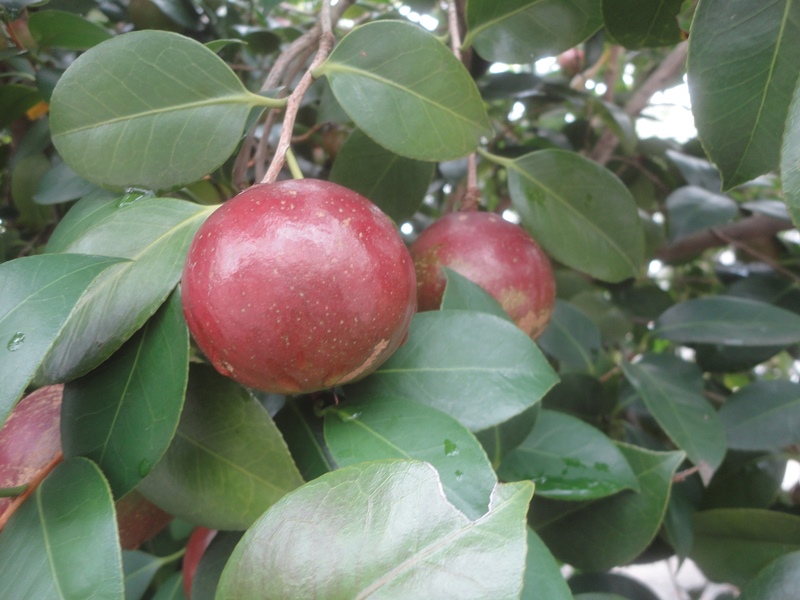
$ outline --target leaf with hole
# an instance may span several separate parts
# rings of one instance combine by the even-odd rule
[[[384,460],[358,464],[326,474],[294,491],[270,509],[246,532],[224,569],[216,597],[234,600],[260,597],[267,588],[273,600],[310,598],[322,591],[329,600],[376,597],[409,598],[511,599],[520,597],[526,550],[524,517],[534,488],[529,482],[497,485],[487,515],[473,522],[446,501],[435,468],[419,461]]]

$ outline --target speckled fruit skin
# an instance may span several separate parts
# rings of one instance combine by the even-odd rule
[[[415,274],[410,255],[392,221],[366,198],[342,186],[319,180],[303,179],[253,186],[224,204],[201,226],[189,250],[182,278],[182,297],[185,317],[195,341],[219,372],[248,387],[271,392],[291,394],[305,393],[360,379],[376,369],[405,341],[416,307]]]
[[[434,310],[440,307],[446,281],[442,267],[448,267],[482,287],[497,300],[518,326],[534,339],[542,333],[550,319],[555,301],[555,284],[549,259],[534,240],[521,228],[492,213],[480,212],[458,212],[445,215],[420,234],[410,248],[417,275],[417,294],[419,311]]]

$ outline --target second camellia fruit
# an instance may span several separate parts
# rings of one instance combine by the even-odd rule
[[[329,182],[305,179],[253,186],[224,204],[201,226],[190,248],[184,270],[182,284],[184,312],[193,337],[217,370],[246,386],[266,391],[291,394],[305,393],[360,379],[376,369],[404,342],[416,308],[414,268],[408,251],[390,219],[366,198],[346,188]]]
[[[555,301],[555,283],[549,259],[534,240],[521,228],[492,213],[480,212],[458,212],[445,215],[421,233],[410,249],[417,272],[419,310],[434,310],[440,308],[446,281],[442,267],[448,267],[480,286],[493,296],[521,329],[534,338],[541,334],[550,319]]]

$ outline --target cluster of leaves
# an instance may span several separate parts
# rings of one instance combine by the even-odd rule
[[[371,376],[332,394],[288,398],[256,394],[215,373],[191,347],[177,286],[189,242],[203,220],[241,185],[260,179],[258,147],[273,144],[274,111],[284,105],[281,89],[263,89],[269,72],[290,56],[301,74],[313,50],[293,43],[317,31],[317,5],[194,1],[1,0],[5,47],[0,50],[0,114],[3,199],[0,277],[0,422],[5,422],[27,390],[64,382],[59,432],[64,459],[14,513],[0,536],[0,596],[11,598],[181,598],[175,562],[193,525],[221,530],[199,567],[191,598],[327,598],[404,597],[598,599],[655,597],[636,583],[603,573],[618,565],[672,556],[694,559],[710,579],[742,586],[742,598],[790,598],[800,576],[800,503],[780,488],[786,464],[800,443],[800,385],[791,381],[800,333],[797,242],[776,235],[800,220],[798,65],[800,15],[791,0],[640,3],[632,0],[472,0],[456,3],[464,28],[463,63],[432,33],[405,18],[425,14],[447,35],[447,16],[437,2],[347,2],[331,55],[313,71],[316,82],[303,99],[294,128],[296,159],[305,175],[330,179],[365,194],[397,221],[418,230],[460,201],[472,152],[480,154],[476,176],[485,208],[516,217],[555,261],[559,297],[551,325],[534,344],[482,290],[451,271],[441,310],[416,315],[408,342]],[[631,103],[678,52],[690,22],[688,76],[702,145],[636,138]],[[115,502],[139,493],[178,520],[138,551],[121,550]],[[532,61],[581,45],[592,75],[607,79],[602,95],[557,70],[537,74]],[[559,563],[579,571],[565,583]],[[680,63],[660,85],[684,76]],[[611,161],[599,158],[610,143]]]

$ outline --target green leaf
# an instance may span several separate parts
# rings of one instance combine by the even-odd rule
[[[286,404],[275,416],[275,423],[282,434],[293,458],[304,480],[309,481],[337,468],[330,455],[324,441],[323,426],[323,420],[314,413],[313,399],[309,397],[288,398]]]
[[[0,264],[0,324],[0,350],[3,354],[0,367],[0,423],[3,423],[33,377],[38,367],[74,313],[86,291],[102,273],[121,261],[114,258],[65,254],[61,255],[40,255],[21,258]]]
[[[272,105],[276,102],[247,91],[237,76],[218,56],[198,42],[174,33],[148,30],[123,34],[96,46],[77,58],[69,67],[56,85],[51,101],[51,125],[54,143],[60,154],[75,172],[93,183],[115,189],[134,187],[158,190],[173,188],[193,182],[221,165],[233,153],[241,138],[252,106]]]
[[[784,554],[800,551],[800,517],[775,511],[774,510],[738,509],[718,509],[697,513],[695,519],[695,545],[690,556],[698,565],[705,575],[713,581],[724,581],[739,586],[744,584],[772,561]]]
[[[86,373],[104,361],[150,318],[165,300],[179,280],[188,248],[198,228],[216,207],[205,207],[176,199],[145,198],[134,201],[131,196],[125,196],[112,207],[103,207],[98,200],[87,201],[88,207],[79,204],[81,216],[65,222],[69,231],[59,235],[59,227],[56,231],[57,241],[48,246],[48,250],[81,254],[99,254],[130,259],[100,276],[84,296],[48,354],[36,378],[43,382],[60,382]]]
[[[196,570],[191,590],[191,600],[214,600],[219,580],[226,565],[234,549],[242,537],[242,532],[234,531],[220,531],[214,537],[201,558]]]
[[[642,225],[635,202],[624,184],[608,170],[575,153],[558,150],[543,150],[528,154],[513,161],[504,160],[503,164],[508,168],[509,188],[513,204],[520,214],[524,226],[552,257],[568,266],[605,281],[616,282],[637,275],[643,258],[644,238]]]
[[[591,374],[595,374],[595,364],[601,351],[602,340],[599,329],[588,316],[570,303],[557,299],[549,325],[537,340],[538,345],[547,354],[559,361],[561,372],[566,370]]]
[[[139,550],[122,552],[123,569],[125,576],[124,582],[125,588],[125,600],[141,600],[159,568],[165,563],[161,558]]]
[[[418,313],[413,320],[408,340],[391,358],[367,378],[347,388],[349,397],[363,401],[382,396],[401,397],[427,405],[451,415],[472,431],[479,431],[502,423],[531,407],[556,383],[557,377],[538,348],[527,335],[512,323],[485,313],[449,310]]]
[[[526,550],[524,518],[532,492],[531,483],[499,484],[493,494],[489,514],[472,522],[445,500],[435,468],[422,462],[393,460],[362,463],[331,472],[291,493],[262,516],[240,541],[224,570],[216,597],[232,600],[260,597],[267,588],[274,600],[311,598],[323,590],[327,600],[375,597],[410,598],[510,599],[520,597]]]
[[[394,153],[419,160],[436,161],[450,160],[470,154],[477,148],[480,136],[490,135],[490,127],[484,106],[474,81],[462,64],[445,45],[419,26],[399,21],[376,21],[356,28],[341,40],[325,62],[313,72],[315,77],[326,76],[337,100],[359,128],[374,141]]]
[[[291,490],[303,483],[281,436],[265,409],[242,387],[205,366],[192,366],[184,408],[175,438],[162,459],[137,488],[149,500],[168,512],[193,524],[215,529],[246,529],[269,507]]]
[[[673,241],[697,232],[731,221],[737,214],[739,209],[737,203],[727,196],[710,192],[702,188],[694,186],[685,186],[672,191],[665,201],[669,226],[669,238]]]
[[[725,428],[729,447],[744,450],[774,450],[800,443],[800,385],[784,380],[763,380],[740,388],[726,400],[719,413],[720,418]]]
[[[643,3],[638,0],[603,0],[602,5],[604,23],[607,31],[619,44],[632,49],[673,45],[682,41],[682,33],[676,18],[681,11],[683,0],[655,0]]]
[[[442,267],[446,280],[446,284],[440,308],[444,310],[469,310],[488,313],[499,317],[510,322],[514,322],[502,307],[499,302],[480,286],[448,267]]]
[[[40,230],[54,217],[53,208],[41,206],[35,203],[33,198],[40,180],[50,168],[50,162],[44,155],[39,153],[27,157],[19,161],[13,169],[11,180],[11,196],[14,202],[14,206],[19,213],[18,224],[22,227]]]
[[[618,445],[639,480],[641,492],[626,491],[602,499],[583,502],[566,502],[537,497],[533,503],[529,517],[533,527],[557,559],[572,565],[577,569],[597,571],[628,563],[643,551],[655,537],[664,517],[673,474],[686,455],[682,452],[655,452],[623,444]]]
[[[575,573],[568,581],[571,590],[576,595],[576,599],[585,600],[617,600],[621,599],[636,600],[659,600],[661,599],[646,586],[637,580],[620,573]],[[598,594],[600,598],[591,599],[591,594]]]
[[[528,64],[541,57],[555,55],[568,49],[587,39],[603,25],[601,3],[596,0],[505,0],[501,3],[494,0],[470,0],[467,5],[466,17],[468,29],[464,42],[464,48],[472,45],[481,57],[494,62]]]
[[[161,584],[152,600],[188,600],[185,595],[183,585],[183,576],[182,572],[175,572],[165,582]]]
[[[689,300],[675,305],[666,311],[656,320],[653,335],[679,343],[705,343],[735,346],[744,346],[789,345],[800,341],[800,316],[767,303],[741,298],[721,296],[714,296]]]
[[[749,581],[740,592],[739,600],[795,600],[800,589],[800,551],[787,554],[773,561],[759,571],[755,578]]]
[[[498,468],[504,456],[520,445],[533,429],[541,409],[541,403],[537,403],[511,419],[492,427],[478,431],[473,433],[485,450],[494,469]]]
[[[70,12],[50,9],[29,14],[28,25],[31,35],[42,48],[60,48],[70,50],[85,50],[111,38],[112,34],[99,25]]]
[[[544,409],[555,410],[569,414],[587,422],[599,426],[607,419],[606,415],[614,409],[617,401],[616,397],[604,398],[602,386],[598,379],[584,374],[576,373],[567,373],[562,375],[561,381],[548,392],[542,403]]]
[[[721,464],[727,448],[724,428],[714,407],[703,397],[704,378],[699,368],[672,355],[645,354],[638,363],[623,362],[621,366],[627,379],[635,389],[649,411],[672,441],[685,452],[693,463],[700,467],[705,479]]]
[[[98,187],[78,175],[65,163],[61,162],[52,167],[42,178],[37,189],[34,199],[38,204],[49,205],[72,201],[98,191]]]
[[[548,549],[536,533],[528,526],[527,531],[527,553],[525,575],[521,600],[572,600],[572,594],[562,575],[558,564]]]
[[[768,508],[772,506],[781,490],[781,486],[786,472],[787,459],[785,455],[759,452],[740,452],[732,451],[727,454],[726,459],[715,474],[705,491],[702,503],[703,509],[718,508]]]
[[[372,398],[367,402],[350,402],[337,408],[327,409],[325,419],[325,438],[332,455],[341,468],[360,462],[393,458],[424,460],[436,468],[448,500],[470,519],[477,519],[487,512],[492,491],[497,483],[497,479],[482,447],[471,433],[450,416],[437,410],[411,401],[388,397]]]
[[[505,457],[498,471],[499,478],[508,481],[531,479],[536,484],[536,496],[563,500],[584,500],[600,498],[617,493],[625,489],[640,491],[639,481],[622,453],[602,432],[574,417],[554,411],[543,410],[530,434],[520,446]]]
[[[0,595],[4,598],[35,598],[39,600],[81,600],[89,598],[101,600],[123,600],[123,574],[115,513],[110,491],[98,468],[87,459],[73,458],[62,462],[39,486],[32,497],[15,512],[0,537]]]
[[[64,456],[86,456],[98,464],[108,479],[115,497],[119,498],[138,485],[166,451],[177,429],[187,384],[189,357],[189,333],[183,316],[179,293],[175,292],[165,306],[111,358],[89,374],[65,385],[61,419],[61,437]]]
[[[692,108],[700,139],[708,155],[722,173],[724,189],[729,189],[777,168],[786,119],[798,76],[797,64],[800,60],[800,47],[794,42],[800,35],[800,20],[793,0],[768,0],[756,3],[745,0],[701,0],[693,20],[689,49],[688,71]]]
[[[125,204],[125,197],[118,197],[110,192],[100,189],[84,197],[73,205],[61,219],[49,239],[45,248],[45,252],[52,253],[64,253],[70,245],[76,242],[79,238],[87,233],[97,224],[108,218],[118,210],[120,203]],[[134,198],[138,196],[127,196],[127,198]],[[116,202],[110,201],[116,198]]]
[[[796,226],[800,226],[800,83],[795,88],[788,114],[781,152],[780,165],[783,193],[791,218]]]
[[[339,151],[330,173],[330,180],[358,192],[373,202],[394,220],[400,222],[409,218],[414,214],[422,202],[435,170],[435,163],[420,161],[400,156],[384,148],[373,141],[357,128],[347,139]]]
[[[27,110],[42,100],[40,92],[35,88],[26,85],[18,84],[5,84],[0,87],[0,128],[6,127],[19,117],[25,114]]]

